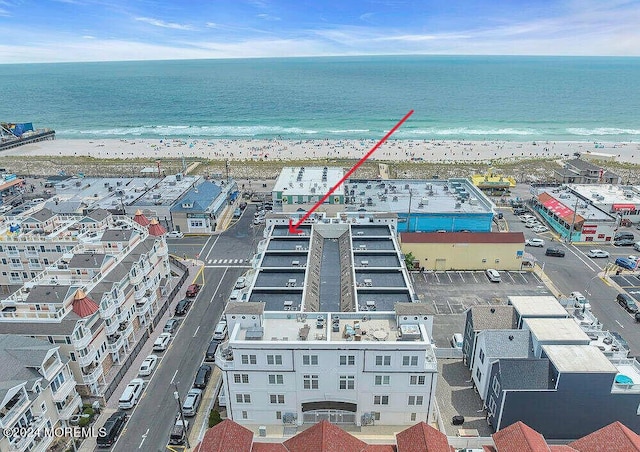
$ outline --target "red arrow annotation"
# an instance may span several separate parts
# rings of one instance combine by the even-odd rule
[[[298,228],[305,220],[309,218],[314,211],[323,204],[325,200],[335,192],[338,188],[342,184],[391,136],[414,112],[414,110],[410,110],[389,132],[360,159],[336,184],[301,218],[294,224],[294,220],[290,218],[289,221],[289,234],[298,234],[304,232]]]

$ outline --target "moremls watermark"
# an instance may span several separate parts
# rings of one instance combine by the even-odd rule
[[[64,427],[48,427],[38,428],[14,426],[16,427],[6,428],[2,429],[3,435],[9,438],[25,438],[29,437],[52,438],[74,438],[79,439],[103,437],[106,436],[106,428],[72,426]]]

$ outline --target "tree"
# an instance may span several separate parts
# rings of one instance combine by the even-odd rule
[[[208,427],[210,428],[218,424],[223,421],[222,420],[219,411],[215,410],[211,410],[209,417],[208,423]]]
[[[415,259],[414,254],[413,256],[412,252],[408,252],[410,253],[405,254],[405,262],[406,266],[409,270],[413,270],[414,269],[414,265],[413,262]]]

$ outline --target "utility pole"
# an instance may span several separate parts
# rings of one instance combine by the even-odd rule
[[[579,200],[579,198],[577,194],[573,194],[576,196],[576,200],[573,212],[573,216],[571,226],[569,233],[568,243],[571,244],[572,240],[573,231],[575,223],[577,213],[577,209]]]
[[[411,232],[410,229],[411,208],[412,196],[412,191],[413,190],[409,189],[409,202],[407,220],[407,232]]]
[[[178,390],[177,383],[174,383],[175,390],[174,393],[174,397],[177,402],[181,419],[183,430],[185,434],[185,438],[186,444],[187,449],[190,449],[189,439],[188,438],[188,434],[186,426],[185,419],[179,394]]]
[[[228,185],[229,181],[229,160],[225,160],[226,178],[226,182]]]

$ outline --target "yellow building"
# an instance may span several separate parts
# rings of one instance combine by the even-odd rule
[[[524,234],[520,232],[495,232],[481,233],[447,232],[439,233],[400,233],[401,250],[405,255],[412,253],[419,267],[424,267],[425,270],[484,270],[490,268],[501,270],[520,270],[522,266],[525,244]]]

